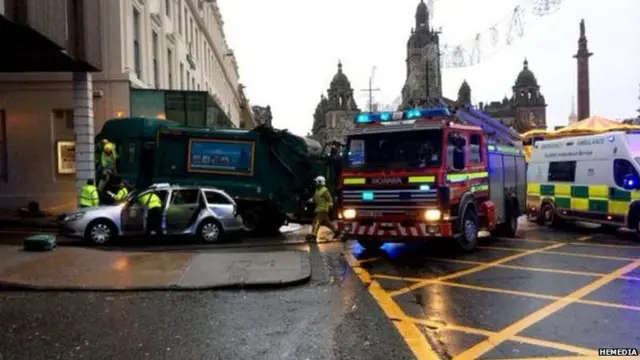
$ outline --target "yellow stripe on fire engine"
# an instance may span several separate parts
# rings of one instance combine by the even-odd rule
[[[343,180],[343,184],[346,185],[362,185],[366,184],[366,178],[346,178]]]
[[[447,176],[447,180],[456,182],[457,181],[464,181],[468,180],[484,178],[488,177],[488,172],[472,172],[474,173],[454,174],[448,174]]]
[[[408,182],[411,183],[426,183],[435,182],[435,176],[412,176],[414,177],[409,177]]]

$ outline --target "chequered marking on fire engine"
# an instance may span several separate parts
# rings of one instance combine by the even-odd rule
[[[415,338],[420,328],[427,328],[434,332],[449,330],[453,332],[482,336],[484,340],[456,355],[453,359],[476,359],[488,354],[503,343],[512,341],[574,354],[573,356],[543,357],[547,359],[579,359],[592,358],[598,355],[597,350],[556,341],[551,341],[523,336],[522,331],[531,327],[571,304],[580,304],[603,308],[620,309],[640,313],[640,306],[636,306],[618,303],[584,299],[589,295],[619,279],[634,281],[640,281],[640,278],[626,275],[640,268],[640,258],[605,256],[559,251],[567,244],[606,249],[636,249],[640,250],[639,246],[584,243],[593,236],[584,236],[571,243],[536,239],[501,239],[516,242],[530,242],[541,246],[533,249],[520,249],[485,246],[486,249],[497,248],[504,250],[508,249],[517,253],[489,262],[442,258],[427,258],[435,261],[463,263],[474,267],[431,279],[381,274],[372,274],[360,266],[371,259],[359,261],[350,252],[346,255],[349,263],[363,283],[369,284],[369,291],[377,293],[374,297],[402,335],[418,359],[435,359],[440,357],[426,339],[422,341]],[[547,299],[547,304],[498,331],[471,327],[427,319],[421,319],[407,315],[394,298],[398,296],[428,285],[451,287],[489,293],[506,294],[528,298]],[[464,276],[485,270],[501,268],[568,275],[589,278],[588,283],[564,296],[560,296],[458,283],[454,281]],[[619,268],[611,272],[575,271],[514,265],[507,264],[514,259],[546,253],[554,253],[576,258],[591,259],[614,259],[622,262]],[[403,290],[385,291],[376,279],[402,281],[407,285]]]

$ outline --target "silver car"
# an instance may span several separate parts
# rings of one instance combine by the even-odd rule
[[[231,197],[220,189],[191,186],[187,187],[165,184],[157,184],[143,191],[131,193],[125,202],[115,205],[102,206],[80,209],[77,213],[67,214],[61,218],[59,224],[63,235],[82,238],[89,242],[102,245],[112,241],[117,237],[141,235],[146,234],[146,210],[136,199],[153,191],[163,202],[163,231],[165,235],[195,235],[204,242],[211,243],[220,241],[225,235],[240,232],[245,230],[242,219],[237,213],[237,205]]]

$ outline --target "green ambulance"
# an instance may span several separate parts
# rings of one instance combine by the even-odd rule
[[[534,146],[527,171],[528,190],[527,207],[530,216],[537,219],[540,224],[555,227],[570,221],[592,222],[615,228],[627,227],[640,233],[640,133],[620,132],[610,132],[594,135],[590,135],[537,142]]]

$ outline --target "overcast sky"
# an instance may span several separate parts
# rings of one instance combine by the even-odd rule
[[[390,103],[399,96],[406,74],[406,44],[419,0],[218,0],[223,15],[228,42],[237,55],[242,81],[253,105],[271,105],[275,126],[303,135],[309,131],[313,120],[312,115],[321,93],[325,93],[340,61],[354,88],[358,105],[363,109],[367,107],[367,94],[360,90],[367,87],[372,67],[377,66],[373,87],[382,89],[375,94],[376,101]],[[442,27],[441,44],[464,45],[468,50],[476,33],[483,32],[485,42],[480,48],[484,55],[479,65],[462,68],[447,68],[443,70],[443,91],[445,96],[455,98],[463,78],[470,83],[474,102],[498,100],[511,93],[511,88],[526,56],[548,102],[547,123],[549,127],[566,124],[576,90],[576,60],[572,58],[577,49],[580,19],[585,18],[589,49],[594,55],[591,59],[591,114],[616,119],[634,117],[639,106],[640,60],[640,0],[546,0],[550,3],[560,3],[557,12],[539,19],[531,15],[531,3],[541,3],[545,0],[434,0],[434,27]],[[501,44],[508,34],[509,16],[518,3],[528,10],[523,37],[497,51],[492,46],[487,32],[496,22]]]

